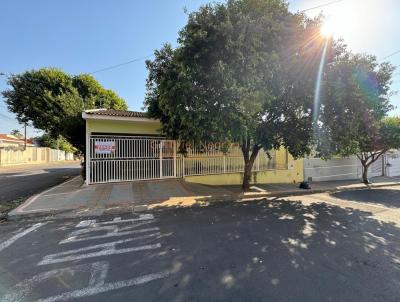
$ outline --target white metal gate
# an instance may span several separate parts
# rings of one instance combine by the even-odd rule
[[[146,137],[125,136],[91,135],[89,139],[90,140],[89,161],[88,165],[89,169],[89,183],[98,183],[115,182],[156,179],[172,178],[177,176],[176,166],[176,142],[172,140],[167,140],[162,138]]]
[[[390,152],[386,154],[386,175],[390,177],[393,177],[400,176],[400,152],[398,151],[393,151],[395,152]]]
[[[304,171],[306,180],[319,181],[345,180],[360,179],[362,175],[362,166],[359,159],[355,156],[353,156],[346,158],[334,158],[329,160],[325,160],[318,158],[304,158]],[[370,166],[368,172],[368,177],[370,178],[384,175],[383,174],[383,156],[382,156]]]

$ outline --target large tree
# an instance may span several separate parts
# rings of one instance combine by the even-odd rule
[[[391,79],[394,67],[386,62],[379,64],[374,56],[368,55],[352,54],[346,51],[339,57],[326,67],[322,88],[323,94],[320,121],[319,150],[322,156],[327,157],[334,155],[346,156],[357,155],[363,167],[362,178],[364,183],[368,183],[368,168],[386,152],[391,149],[400,148],[400,118],[387,118],[389,111],[393,108],[389,100],[392,93],[390,89]]]
[[[189,14],[187,25],[180,31],[177,48],[166,45],[160,50],[155,52],[155,60],[146,62],[149,72],[145,105],[150,115],[161,120],[163,133],[169,137],[185,142],[212,141],[233,141],[239,143],[242,151],[245,165],[242,188],[248,191],[253,163],[260,149],[269,150],[283,146],[295,157],[299,157],[310,152],[310,145],[312,137],[312,114],[315,79],[324,45],[324,42],[319,35],[319,20],[307,20],[304,15],[289,13],[287,4],[280,0],[230,0],[225,4],[213,4],[203,6],[196,12]],[[333,44],[329,44],[328,60],[335,56]]]
[[[9,88],[2,93],[9,110],[17,115],[18,121],[22,123],[29,123],[36,128],[43,130],[49,135],[54,138],[62,136],[76,148],[82,152],[85,147],[85,124],[81,117],[82,110],[100,108],[105,108],[127,110],[126,102],[113,92],[104,88],[90,75],[85,75],[71,76],[58,69],[52,68],[43,68],[38,70],[33,70],[27,71],[21,74],[11,75],[8,79]]]

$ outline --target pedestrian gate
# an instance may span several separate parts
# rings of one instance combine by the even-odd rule
[[[87,175],[90,183],[99,183],[129,181],[157,179],[172,178],[177,176],[176,166],[176,142],[172,140],[167,140],[162,138],[146,137],[125,136],[91,135],[89,139],[90,141],[89,160],[88,164],[89,172]]]

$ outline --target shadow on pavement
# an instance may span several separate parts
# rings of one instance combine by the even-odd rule
[[[195,207],[154,211],[155,219],[145,225],[138,224],[137,228],[153,226],[159,228],[160,235],[135,240],[139,246],[160,244],[159,249],[116,255],[100,259],[108,261],[111,266],[105,282],[121,282],[130,278],[167,270],[168,277],[137,286],[129,286],[84,298],[85,301],[130,301],[133,297],[141,301],[361,301],[397,301],[400,294],[400,229],[389,223],[380,222],[371,218],[370,213],[321,203],[305,205],[300,202],[272,201],[263,200],[255,202],[224,202],[212,204],[207,207]],[[44,234],[38,233],[37,244],[31,244],[28,249],[21,250],[21,257],[9,254],[10,261],[4,261],[2,270],[14,274],[3,274],[2,284],[6,284],[11,277],[14,284],[25,279],[25,267],[38,263],[43,258],[43,246],[54,244],[57,240],[44,238]],[[49,287],[51,294],[59,283],[68,284],[68,289],[60,286],[63,291],[75,290],[59,275]],[[33,300],[48,297],[49,293],[44,287],[36,286]],[[52,269],[74,265],[77,261],[43,268],[41,272]],[[81,278],[77,272],[73,280]],[[117,246],[118,250],[128,246]],[[23,269],[14,269],[17,265]],[[77,245],[68,248],[82,247]],[[75,287],[77,282],[71,282]],[[67,233],[63,232],[62,239]]]
[[[221,203],[202,208],[198,207],[160,212],[160,228],[168,235],[163,243],[164,251],[148,255],[145,261],[156,263],[160,261],[175,272],[170,278],[165,280],[158,293],[166,301],[186,301],[191,299],[199,301],[395,301],[400,295],[400,230],[389,223],[383,223],[368,217],[370,213],[324,204],[303,205],[299,202],[272,202],[263,201],[248,203]],[[126,265],[133,269],[141,269],[132,263]]]
[[[396,208],[400,208],[400,189],[396,189],[390,188],[381,189],[375,188],[377,189],[356,190],[352,191],[345,191],[333,193],[332,192],[331,196],[341,199],[350,201],[354,201],[368,203],[380,204],[389,207]]]

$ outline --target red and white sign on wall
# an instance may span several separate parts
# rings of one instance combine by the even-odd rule
[[[95,141],[95,154],[112,154],[115,150],[115,142],[111,141]]]

